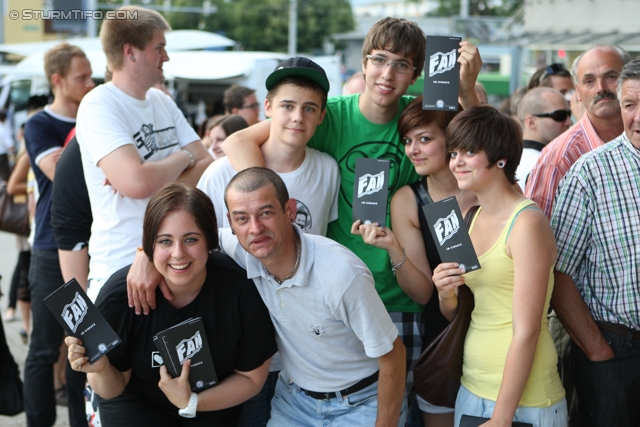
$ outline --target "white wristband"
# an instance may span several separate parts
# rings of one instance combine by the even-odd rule
[[[188,169],[192,167],[195,161],[195,160],[192,154],[187,150],[183,148],[182,147],[181,151],[188,155],[189,159],[190,157],[190,162],[186,169]]]
[[[192,392],[190,396],[189,402],[187,407],[183,409],[179,409],[179,415],[186,418],[193,418],[196,416],[196,412],[198,400],[198,395],[194,392]]]

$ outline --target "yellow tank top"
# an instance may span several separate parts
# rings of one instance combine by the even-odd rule
[[[493,247],[479,257],[481,269],[465,274],[466,283],[474,294],[475,306],[465,343],[464,351],[462,384],[474,394],[482,398],[496,401],[501,383],[508,349],[512,339],[512,308],[514,271],[512,258],[506,253],[506,241],[517,216],[522,210],[536,204],[530,200],[524,200],[513,212],[499,238]],[[549,330],[547,316],[553,285],[553,268],[550,268],[547,295],[541,319],[541,331],[536,350],[531,372],[518,406],[539,407],[548,407],[562,400],[564,392],[557,370],[557,354]],[[475,223],[475,217],[470,228],[470,233]]]

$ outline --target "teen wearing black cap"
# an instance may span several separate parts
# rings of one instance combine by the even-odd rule
[[[328,155],[307,147],[307,143],[324,117],[329,82],[324,70],[312,60],[302,57],[294,57],[281,62],[269,76],[266,81],[267,94],[264,104],[264,111],[270,119],[270,136],[261,147],[267,168],[274,170],[282,178],[291,194],[298,202],[297,214],[309,216],[302,231],[313,234],[326,235],[328,223],[337,218],[337,202],[339,183],[338,163]],[[229,181],[236,173],[228,159],[221,158],[207,168],[197,186],[210,196],[214,203],[218,223],[225,228],[229,225],[222,195]]]

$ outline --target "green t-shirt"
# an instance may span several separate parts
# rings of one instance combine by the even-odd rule
[[[397,122],[402,111],[415,98],[404,95],[399,101],[399,110],[397,116],[387,124],[374,124],[365,118],[358,108],[358,95],[342,97],[333,97],[328,100],[326,116],[322,124],[318,126],[314,135],[309,142],[309,146],[329,154],[336,159],[340,167],[341,181],[338,204],[339,216],[337,220],[330,223],[327,236],[350,249],[364,261],[373,274],[377,291],[389,312],[422,312],[424,307],[410,299],[399,286],[391,268],[387,251],[365,244],[361,236],[351,234],[352,216],[352,204],[356,158],[382,158],[390,161],[389,198],[387,204],[397,189],[419,179],[410,160],[406,155],[397,130]],[[386,227],[390,226],[389,209],[387,209]]]

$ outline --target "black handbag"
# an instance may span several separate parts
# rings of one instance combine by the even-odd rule
[[[23,405],[23,384],[20,379],[18,367],[13,358],[7,345],[4,331],[2,323],[0,321],[0,411],[0,415],[12,416],[18,414],[24,410]]]
[[[6,182],[2,181],[0,184],[0,231],[3,231],[20,235],[28,236],[30,231],[28,211],[28,205],[26,197],[24,199],[24,203],[19,203],[15,201],[13,196],[7,194]]]
[[[419,357],[414,368],[414,387],[417,394],[426,401],[434,405],[443,407],[454,408],[462,374],[462,370],[464,343],[474,307],[474,295],[466,285],[461,285],[458,289],[458,312],[453,320],[428,346]],[[479,206],[474,206],[466,213],[465,222],[468,227]]]

